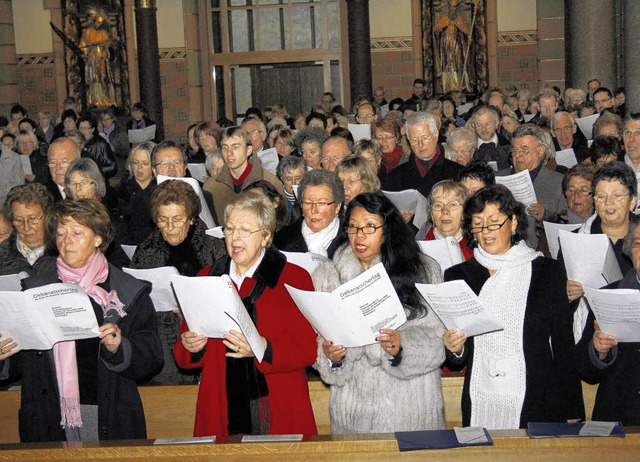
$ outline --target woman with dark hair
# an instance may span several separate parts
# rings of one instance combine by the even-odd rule
[[[584,417],[580,380],[575,369],[571,312],[565,291],[566,276],[563,265],[528,247],[522,237],[528,225],[524,205],[516,201],[511,192],[502,184],[483,189],[467,200],[464,209],[463,226],[467,241],[474,250],[474,257],[445,271],[445,280],[464,280],[479,297],[481,303],[504,326],[503,330],[467,338],[464,332],[450,329],[443,336],[449,370],[458,370],[467,367],[462,398],[463,426],[481,426],[491,429],[526,428],[528,422],[563,422]]]
[[[67,109],[63,111],[61,117],[61,121],[63,129],[63,132],[59,133],[59,136],[64,136],[68,133],[79,128],[77,124],[78,118],[77,113],[72,109]]]
[[[20,345],[9,338],[0,337],[0,379],[16,367],[21,372],[22,384],[19,424],[21,442],[70,441],[90,441],[120,439],[143,439],[147,437],[144,413],[136,382],[156,372],[162,364],[162,354],[156,326],[153,305],[149,296],[151,287],[109,264],[103,253],[114,238],[109,215],[103,205],[92,199],[64,200],[56,203],[47,220],[49,238],[56,246],[60,254],[52,271],[25,279],[22,284],[28,289],[59,282],[79,285],[90,298],[99,328],[99,336],[83,340],[58,342],[51,350],[19,350]]]
[[[276,232],[285,226],[289,224],[289,218],[288,209],[285,198],[278,192],[272,184],[264,180],[259,180],[250,184],[244,191],[252,191],[256,193],[261,194],[268,198],[271,202],[273,204],[276,215]]]
[[[440,267],[434,260],[420,252],[411,231],[394,205],[384,196],[371,193],[365,193],[354,197],[347,209],[344,229],[339,238],[339,245],[331,261],[322,262],[312,276],[316,290],[329,292],[352,279],[379,262],[383,264],[405,309],[408,321],[396,330],[381,329],[377,344],[347,348],[318,336],[318,357],[315,365],[325,383],[331,386],[330,409],[332,433],[364,433],[440,429],[445,426],[440,370],[444,357],[444,350],[440,337],[445,329],[415,288],[415,283],[441,283]]]
[[[108,179],[115,176],[118,171],[117,163],[113,152],[108,142],[97,133],[97,121],[92,117],[81,117],[78,121],[78,128],[84,136],[86,140],[82,148],[81,156],[92,159],[98,166],[104,177]]]
[[[467,189],[468,197],[472,196],[478,192],[481,189],[495,184],[495,171],[488,165],[486,161],[480,160],[472,160],[469,164],[464,167],[458,172],[457,181]]]

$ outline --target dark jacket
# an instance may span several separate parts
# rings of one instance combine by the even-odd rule
[[[640,343],[636,342],[620,343],[612,348],[603,361],[600,360],[593,346],[594,323],[595,319],[593,312],[589,311],[589,315],[580,341],[577,346],[577,368],[583,380],[591,384],[599,383],[591,419],[602,421],[619,421],[626,426],[635,426],[640,425]],[[608,285],[607,289],[623,288],[628,289],[639,289],[640,285],[636,277],[636,271],[633,267],[623,279]]]
[[[95,161],[105,178],[108,179],[116,175],[118,169],[116,160],[109,144],[99,135],[95,135],[89,140],[84,145],[81,152],[81,156],[89,158]]]
[[[439,156],[423,178],[421,175],[416,164],[416,158],[414,153],[411,154],[408,161],[400,165],[389,172],[385,179],[381,189],[388,191],[400,191],[410,189],[416,189],[425,197],[429,197],[431,189],[437,182],[447,179],[455,179],[462,165],[444,158],[444,148],[438,144]]]
[[[120,299],[124,303],[127,314],[117,322],[122,332],[123,343],[116,353],[111,353],[102,346],[97,346],[97,381],[98,431],[100,440],[146,438],[146,426],[142,404],[135,382],[154,373],[162,364],[162,355],[156,327],[155,314],[149,295],[151,285],[137,280],[110,265],[108,279],[101,286],[107,290],[116,290]],[[24,350],[11,358],[11,368],[20,367],[22,379],[21,406],[19,413],[19,430],[21,442],[62,441],[66,439],[65,432],[60,426],[61,414],[52,350]],[[59,282],[56,271],[24,280],[25,289]],[[102,308],[94,303],[94,308],[99,325],[103,323]],[[76,342],[78,352],[82,350],[81,342],[93,342],[100,345],[94,338]]]
[[[572,315],[566,293],[566,278],[563,266],[557,262],[543,257],[539,257],[532,261],[532,273],[523,326],[523,345],[526,368],[526,389],[520,419],[520,428],[526,428],[528,422],[564,422],[570,419],[583,419],[585,414],[582,395],[581,383],[575,367],[574,344],[572,329]],[[466,341],[462,357],[458,360],[447,350],[447,366],[452,370],[460,370],[463,366],[467,366],[462,397],[463,426],[469,426],[471,415],[470,381],[473,367],[474,347],[473,337]],[[489,272],[474,257],[467,261],[446,270],[444,276],[446,281],[464,280],[477,295],[489,277]]]
[[[0,244],[0,275],[4,275],[17,274],[23,271],[27,272],[31,276],[38,274],[45,273],[55,270],[56,264],[57,251],[46,250],[44,255],[39,258],[33,265],[30,265],[26,258],[17,250],[17,233],[15,230],[8,239]]]

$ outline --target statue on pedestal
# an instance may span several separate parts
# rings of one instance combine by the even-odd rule
[[[87,106],[107,107],[116,105],[113,73],[111,67],[111,58],[109,46],[117,42],[110,37],[108,30],[104,27],[106,16],[100,12],[93,12],[89,18],[89,23],[83,31],[79,46],[84,56],[85,66],[85,81],[87,88]]]

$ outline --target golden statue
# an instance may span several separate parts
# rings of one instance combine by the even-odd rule
[[[442,92],[446,94],[452,91],[470,90],[468,74],[466,69],[472,26],[463,13],[464,1],[458,0],[448,0],[448,10],[437,21],[433,28],[435,46],[437,50],[435,53],[436,75],[442,77]],[[439,34],[439,40],[435,39]]]
[[[85,66],[85,79],[87,87],[87,105],[100,107],[116,105],[113,74],[111,69],[109,45],[114,41],[109,37],[109,33],[105,27],[105,14],[98,12],[94,12],[89,16],[90,25],[84,29],[79,45],[84,54]]]

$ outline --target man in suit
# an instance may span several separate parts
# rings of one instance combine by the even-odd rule
[[[586,139],[575,136],[578,128],[573,118],[568,112],[558,111],[553,116],[551,120],[551,133],[553,137],[554,144],[556,151],[569,149],[573,149],[579,164],[590,157],[590,151],[587,144]]]
[[[501,114],[494,106],[486,105],[478,108],[473,115],[471,119],[471,124],[475,131],[478,137],[477,144],[477,150],[474,156],[474,160],[482,160],[488,162],[493,161],[497,162],[498,169],[510,168],[509,155],[511,146],[508,140],[498,133],[501,122]]]
[[[458,172],[463,166],[445,158],[445,151],[442,145],[438,144],[438,130],[437,122],[433,114],[421,111],[413,114],[405,123],[405,129],[412,151],[408,161],[393,169],[385,178],[382,189],[389,191],[400,191],[410,189],[417,189],[423,196],[428,197],[432,188],[437,182],[447,179],[455,179]],[[410,221],[413,213],[406,211],[401,211],[406,221]],[[424,223],[414,223],[418,229]]]
[[[542,222],[552,215],[563,212],[568,208],[562,189],[562,183],[563,175],[544,167],[544,164],[549,160],[547,156],[548,150],[546,144],[547,140],[542,129],[532,124],[523,124],[514,131],[512,142],[512,151],[513,173],[518,173],[527,170],[531,178],[538,202],[528,204],[527,211],[529,224],[526,241],[529,246],[535,249],[538,245],[538,236],[542,229]]]
[[[52,180],[45,185],[51,194],[56,202],[66,198],[65,190],[65,176],[71,162],[80,157],[81,151],[77,144],[70,138],[63,137],[53,140],[49,147],[48,154],[48,164]]]

